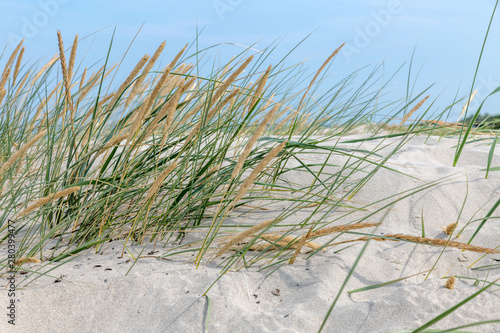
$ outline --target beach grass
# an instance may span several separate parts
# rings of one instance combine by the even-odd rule
[[[328,313],[332,310],[369,243],[376,241],[408,242],[494,254],[500,250],[470,244],[500,203],[496,202],[482,220],[468,243],[450,240],[456,226],[450,227],[449,240],[435,239],[422,235],[376,234],[376,230],[396,202],[449,180],[443,179],[397,194],[379,197],[368,203],[357,203],[356,196],[377,172],[381,170],[402,174],[387,163],[411,138],[421,135],[461,136],[457,150],[457,161],[468,137],[474,132],[484,134],[484,128],[464,128],[461,123],[444,121],[451,107],[432,112],[433,101],[426,89],[396,103],[382,100],[387,85],[377,67],[367,74],[358,70],[331,87],[322,86],[341,46],[332,53],[318,70],[306,75],[301,66],[268,65],[271,49],[256,53],[249,48],[221,67],[202,58],[209,50],[194,50],[190,43],[164,64],[160,60],[165,42],[151,56],[145,55],[130,72],[111,63],[109,51],[102,65],[86,68],[76,65],[78,35],[70,48],[65,49],[62,35],[58,32],[59,52],[44,65],[23,63],[24,48],[21,42],[8,58],[0,82],[0,204],[2,208],[0,236],[2,244],[8,240],[8,219],[16,221],[17,260],[32,258],[46,264],[24,276],[26,285],[49,272],[48,264],[64,264],[83,251],[91,250],[98,253],[106,241],[121,240],[124,253],[129,245],[152,244],[163,252],[158,258],[169,258],[190,253],[198,267],[204,261],[216,261],[221,267],[221,277],[230,270],[254,266],[272,271],[333,247],[340,251],[347,242],[364,243],[359,254]],[[375,150],[364,150],[362,142],[380,140]],[[308,180],[306,184],[290,179],[289,175],[298,173]],[[397,145],[385,144],[388,138],[398,138]],[[364,131],[359,137],[346,136],[360,129]],[[6,271],[9,267],[6,257],[0,263]],[[486,172],[495,172],[489,159]],[[119,85],[113,78],[125,77]],[[490,156],[495,152],[495,135]]]

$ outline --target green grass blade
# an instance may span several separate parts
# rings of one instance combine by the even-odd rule
[[[459,308],[476,297],[480,294],[485,291],[489,288],[496,282],[500,279],[497,279],[479,290],[463,300],[449,309],[445,311],[417,329],[412,332],[414,333],[423,332],[425,329],[433,325]]]
[[[489,33],[496,11],[498,3],[498,0],[497,0],[495,4],[485,36],[483,42],[473,79],[468,97],[472,95],[476,79],[481,61],[484,50]],[[469,125],[463,138],[462,137],[462,133],[460,133],[459,141],[461,141],[457,148],[454,159],[453,166],[456,166],[457,164],[471,129],[480,112],[480,110],[486,98],[481,104]],[[465,118],[467,115],[468,110],[471,103],[467,103],[467,107],[465,111]],[[496,92],[500,87],[495,90],[495,91],[488,95],[489,97]]]
[[[421,272],[412,275],[401,278],[400,278],[382,283],[372,285],[349,291],[347,293],[352,294],[365,291],[379,288],[393,284],[407,279],[421,274],[424,273],[428,272],[429,270]]]
[[[489,151],[487,165],[485,178],[487,180],[490,169],[494,154],[496,144],[498,139],[499,134],[498,132],[494,140],[493,141]]]

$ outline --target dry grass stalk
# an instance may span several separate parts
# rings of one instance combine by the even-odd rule
[[[73,71],[76,55],[77,48],[78,44],[78,35],[76,35],[73,43],[68,66],[68,76],[69,82],[71,82],[73,75]]]
[[[187,101],[189,101],[191,97],[191,96],[195,94],[197,85],[198,85],[198,81],[196,81],[192,84],[193,85],[186,90],[190,90],[190,91],[186,96],[184,100]]]
[[[127,134],[120,134],[116,135],[110,139],[106,145],[106,146],[101,149],[97,154],[96,157],[100,156],[101,155],[107,151],[109,149],[115,146],[124,140],[128,138],[129,134],[130,133],[125,133]]]
[[[228,211],[233,209],[234,207],[245,194],[250,187],[254,182],[257,177],[267,166],[283,149],[287,143],[286,140],[281,143],[272,149],[257,165],[248,177],[244,181],[235,197],[229,206]]]
[[[312,225],[311,227],[307,233],[302,236],[301,239],[297,245],[296,249],[294,253],[290,259],[289,264],[293,264],[301,250],[306,243],[307,240],[310,236],[312,228]]]
[[[59,82],[56,86],[51,92],[47,98],[45,98],[39,106],[35,115],[33,118],[34,121],[38,120],[41,112],[45,107],[55,93],[57,90],[58,92],[59,87],[61,84],[61,82]],[[42,122],[39,123],[44,124],[49,111],[47,110],[48,111],[44,114],[44,118],[40,121]],[[33,122],[30,128],[30,133],[34,125],[34,123]]]
[[[179,76],[170,74],[168,78],[167,77],[167,82],[165,86],[161,89],[160,94],[160,96],[162,96],[170,94],[176,87],[180,86],[182,87],[183,78]]]
[[[442,228],[442,231],[447,234],[450,235],[452,234],[458,225],[458,222],[456,222],[448,225],[447,226]]]
[[[66,99],[70,110],[71,116],[71,122],[73,122],[74,116],[74,111],[72,99],[71,94],[71,89],[70,78],[67,67],[66,62],[62,37],[60,32],[59,29],[57,33],[58,39],[58,41],[60,56],[59,55],[60,60],[63,77],[63,81],[65,89],[66,95]]]
[[[37,264],[42,262],[38,259],[34,257],[22,257],[18,259],[17,258],[14,262],[14,265],[21,265],[25,263],[35,263]]]
[[[112,93],[107,96],[106,96],[98,102],[98,104],[97,108],[99,109],[107,102],[116,95],[116,93]]]
[[[111,98],[115,96],[115,92],[105,97],[100,101],[99,102],[97,106],[97,110],[100,110],[104,104],[110,100]],[[80,147],[85,147],[88,142],[90,134],[90,126],[86,131],[84,138],[83,138]],[[90,116],[92,115],[94,111],[94,107],[91,107],[84,117],[81,123],[85,123]],[[91,121],[97,124],[97,127],[99,123],[99,119],[106,114],[101,114]]]
[[[116,97],[111,104],[111,108],[112,107],[118,99],[123,93],[131,83],[141,70],[149,59],[149,55],[145,54],[139,61],[130,73],[123,83],[122,83],[117,91]],[[137,80],[141,80],[140,76]]]
[[[4,96],[5,98],[6,93],[6,89],[5,89],[1,87],[0,88],[0,104],[2,103]]]
[[[266,244],[265,243],[263,244],[255,244],[249,247],[251,248],[247,249],[250,251],[260,251],[258,252],[265,251],[271,251],[280,249],[280,247],[278,246]],[[239,251],[242,249],[238,248],[231,248],[232,251]]]
[[[166,67],[157,83],[145,102],[138,110],[136,116],[133,120],[132,127],[128,141],[131,142],[137,131],[141,125],[143,120],[146,116],[150,110],[154,103],[160,91],[164,86],[171,71],[184,52],[188,45],[187,45],[177,54],[172,62]]]
[[[274,97],[275,97],[275,93],[273,93],[269,99],[268,98],[266,102],[264,105],[260,110],[262,111],[266,110],[273,101]],[[271,121],[273,124],[275,119],[280,117],[280,115],[287,111],[286,110],[285,108],[284,110],[276,113]],[[250,127],[258,126],[258,124],[260,124],[264,118],[265,116],[254,121]],[[275,105],[284,106],[280,103],[275,103]]]
[[[293,249],[294,247],[295,249],[298,244],[299,240],[295,237],[291,236],[285,236],[278,234],[264,234],[259,237],[267,241],[272,242],[278,242],[275,244],[277,244],[283,247],[284,246],[293,245]],[[305,242],[304,245],[305,246],[315,250],[319,249],[321,246],[315,243],[311,242]]]
[[[222,95],[236,79],[243,71],[253,59],[253,56],[249,56],[243,63],[240,67],[231,74],[227,80],[222,83],[220,87],[215,93],[210,100],[210,105],[209,103],[208,109],[210,109],[219,99]]]
[[[297,243],[295,244],[291,244],[288,242],[277,241],[279,242],[274,242],[271,246],[271,244],[264,243],[251,245],[248,249],[250,251],[266,251],[279,250],[286,247],[286,248],[291,249],[296,249],[298,245]],[[312,242],[308,242],[304,245],[312,249],[312,250],[319,249],[321,246],[318,244]],[[229,250],[234,251],[239,251],[242,249],[240,248],[236,248],[234,247]],[[240,243],[239,243],[238,245],[245,245]]]
[[[205,122],[208,123],[218,111],[228,103],[238,94],[239,94],[240,90],[239,87],[232,92],[220,103],[216,105],[213,109],[209,111],[205,119]],[[188,136],[185,141],[184,147],[190,143],[191,141],[196,135],[200,129],[202,125],[203,119],[200,119],[196,125],[193,128]],[[166,134],[164,137],[165,141],[166,139]],[[164,144],[162,139],[162,146]]]
[[[274,97],[275,97],[275,93],[273,93],[269,99],[267,99],[266,103],[264,105],[261,109],[262,110],[266,110],[273,101]]]
[[[182,50],[177,54],[169,65],[165,69],[163,74],[165,78],[169,75],[187,48],[188,44],[186,44]],[[157,85],[159,86],[155,87],[157,90],[158,93],[159,91],[163,85]]]
[[[151,187],[147,192],[146,199],[145,198],[146,201],[152,197],[154,195],[155,195],[158,189],[162,184],[166,177],[177,167],[178,163],[175,161],[161,173]]]
[[[250,81],[242,90],[246,96],[242,103],[241,102],[240,106],[243,111],[242,114],[242,118],[244,118],[246,114],[246,109],[250,102],[250,101],[253,97],[253,93],[251,92],[255,91],[257,84],[258,86],[258,82],[254,85],[253,86],[253,81]]]
[[[24,38],[16,47],[11,55],[8,60],[4,68],[4,70],[1,77],[0,78],[0,88],[4,88],[8,78],[10,76],[11,70],[11,66],[13,62],[16,57],[18,52],[21,47],[21,46],[24,41]]]
[[[300,110],[300,108],[303,102],[309,91],[319,75],[327,65],[340,50],[345,44],[344,42],[343,44],[334,51],[327,59],[319,69],[311,81],[302,98],[299,104],[298,110]]]
[[[364,223],[360,223],[344,225],[329,227],[320,229],[310,234],[310,237],[318,237],[328,235],[334,233],[344,232],[344,231],[360,229],[364,228],[373,227],[381,224],[377,223],[363,222]]]
[[[6,171],[10,169],[10,168],[17,160],[23,156],[25,152],[39,140],[46,132],[46,130],[45,130],[40,131],[40,132],[24,145],[5,162],[0,168],[0,177],[3,177]]]
[[[107,147],[112,147],[124,140],[128,137],[128,133],[124,134],[114,136],[109,142],[108,141]]]
[[[131,103],[135,96],[136,96],[148,74],[149,73],[159,57],[163,51],[165,46],[165,40],[158,48],[155,52],[142,72],[142,73],[138,78],[134,84],[130,93],[125,103],[124,107],[126,110]]]
[[[169,82],[162,88],[161,93],[161,95],[167,94],[171,92],[175,87],[184,81],[184,75],[188,80],[189,76],[184,74],[188,72],[189,71],[194,67],[192,65],[188,65],[183,68],[178,70],[176,74],[170,74],[167,80]]]
[[[192,79],[185,82],[182,88],[182,92],[181,95],[185,92],[196,87],[197,83],[197,78],[196,76],[192,78]],[[167,120],[169,123],[169,128],[173,120],[173,114],[175,110],[173,111],[167,112]],[[189,97],[190,93],[184,98],[184,101],[187,101]]]
[[[406,121],[421,107],[430,96],[431,95],[427,95],[427,96],[414,106],[403,118],[399,126],[403,126]]]
[[[17,217],[18,218],[29,214],[38,208],[52,201],[66,196],[75,192],[79,190],[81,188],[78,186],[74,187],[72,187],[58,192],[47,196],[36,201],[18,214]]]
[[[258,81],[258,85],[256,91],[249,104],[249,110],[254,107],[255,104],[261,96],[267,82],[269,76],[270,70],[271,72],[272,67],[270,64],[266,71]]]
[[[102,73],[103,69],[104,71],[104,65],[99,71],[93,74],[92,74],[87,83],[87,84],[80,93],[76,104],[78,106],[83,99],[90,91],[93,88],[98,84],[100,83],[100,79],[98,78]],[[101,79],[103,80],[112,72],[117,65],[115,64],[105,73],[103,78]]]
[[[295,114],[291,113],[293,114],[291,114],[281,121],[276,127],[277,130],[281,129],[289,120],[293,118]]]
[[[84,71],[81,77],[79,87],[79,91],[82,91],[83,85],[84,85],[87,72],[87,67],[85,67]]]
[[[270,219],[272,220],[267,220],[244,231],[233,237],[228,240],[225,244],[217,253],[215,257],[219,257],[229,250],[232,246],[241,242],[248,237],[249,237],[262,230],[268,227],[274,222],[277,220],[275,219]]]
[[[165,120],[164,127],[164,131],[169,129],[175,111],[183,91],[182,87],[178,87],[174,94],[170,98],[162,107],[157,114],[151,123],[148,127],[146,131],[145,137],[147,138],[156,130],[159,125],[159,123],[166,115],[167,117]]]
[[[211,97],[209,108],[216,103],[223,93],[237,77],[246,68],[253,58],[252,56],[247,58],[245,62],[224,82],[220,84],[220,87],[215,94]],[[202,102],[197,105],[193,107],[191,111],[187,112],[181,120],[178,125],[180,126],[186,122],[190,118],[194,115],[199,112],[202,107],[207,106]],[[229,67],[229,63],[225,68],[222,77],[226,73]]]
[[[19,82],[18,88],[14,94],[14,96],[21,96],[21,91],[25,86],[25,84],[28,78],[31,71],[29,70],[28,70],[23,77],[23,78],[20,83]]]
[[[136,65],[126,79],[120,86],[116,92],[114,97],[112,101],[109,105],[110,108],[113,108],[118,99],[120,98],[125,90],[130,84],[137,75],[142,68],[146,63],[148,61],[149,57],[148,55],[144,55],[141,59]]]
[[[444,246],[456,248],[473,252],[486,253],[491,254],[495,254],[500,253],[500,250],[471,245],[464,243],[453,241],[449,241],[441,239],[437,239],[420,237],[408,235],[398,234],[385,234],[383,238],[381,237],[372,237],[372,240],[379,241],[406,241],[424,244],[444,247]],[[367,241],[370,237],[366,236],[350,241]]]
[[[445,287],[448,289],[453,290],[455,285],[455,282],[456,280],[454,276],[450,276],[452,277],[448,278],[445,284]]]
[[[204,105],[204,104],[202,101],[195,106],[188,112],[184,115],[182,119],[179,121],[178,126],[180,126],[183,124],[190,118],[198,112]]]
[[[167,136],[172,124],[175,112],[177,108],[180,99],[182,95],[196,79],[196,76],[186,82],[182,87],[178,87],[174,94],[164,106],[160,110],[154,120],[151,126],[151,132],[155,130],[158,126],[159,121],[166,116],[163,128],[163,137]],[[152,133],[149,133],[145,135],[147,137]],[[162,145],[163,147],[164,141],[162,137]]]
[[[143,72],[143,74],[147,74],[152,68],[160,56],[163,51],[165,47],[166,43],[164,40],[157,49],[151,58],[149,62],[145,68]],[[142,79],[140,79],[137,81],[143,83],[140,81],[138,81]]]
[[[233,56],[229,62],[227,63],[222,72],[220,76],[218,77],[221,78],[219,81],[222,81],[222,79],[226,74],[229,71],[231,63],[232,63],[235,57]]]
[[[20,70],[20,68],[25,50],[25,47],[22,47],[18,56],[13,75],[13,86],[15,83]]]
[[[471,101],[472,101],[476,94],[478,90],[477,88],[471,95],[469,99],[467,100],[462,109],[461,114],[457,120],[457,124],[464,115]]]
[[[257,141],[262,135],[268,123],[269,123],[273,116],[279,108],[279,105],[275,105],[266,115],[262,121],[259,124],[255,132],[246,145],[243,151],[240,155],[231,176],[230,183],[238,175],[242,168],[253,147]]]
[[[57,54],[53,56],[53,57],[47,64],[42,67],[40,71],[36,74],[31,82],[31,86],[35,85],[34,84],[46,71],[48,69],[59,59],[59,55]]]

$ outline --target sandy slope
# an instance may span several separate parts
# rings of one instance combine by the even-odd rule
[[[309,332],[317,330],[363,244],[358,244],[336,254],[332,248],[306,261],[302,256],[292,265],[285,266],[268,276],[269,271],[260,272],[253,268],[228,273],[221,278],[208,293],[211,301],[209,324],[205,326],[209,300],[201,295],[217,278],[221,268],[214,262],[204,263],[197,269],[183,257],[172,260],[142,259],[126,274],[133,262],[128,254],[121,259],[121,242],[108,243],[101,254],[88,253],[47,273],[54,277],[43,277],[17,292],[17,316],[15,329],[8,325],[5,313],[0,319],[0,332],[205,332]],[[487,270],[471,270],[466,268],[480,258],[482,254],[447,248],[430,276],[426,281],[424,273],[389,286],[350,295],[346,291],[415,274],[430,269],[441,253],[441,248],[418,244],[373,241],[369,245],[328,321],[327,332],[389,332],[394,330],[416,328],[478,290],[469,279],[457,281],[454,291],[444,288],[443,276],[452,275],[485,278],[491,281],[500,277],[500,268]],[[493,172],[486,181],[482,170],[486,164],[489,146],[478,143],[467,146],[457,168],[451,167],[456,140],[422,136],[414,138],[389,160],[387,165],[415,178],[382,169],[355,198],[359,202],[371,202],[376,198],[398,193],[450,175],[455,175],[442,184],[398,202],[387,216],[377,233],[401,233],[421,236],[421,216],[423,211],[427,237],[446,238],[440,227],[456,221],[468,192],[459,227],[464,227],[468,220],[483,217],[497,199],[500,191],[500,172]],[[433,328],[445,328],[491,319],[500,319],[498,287],[494,287],[441,321]],[[491,219],[474,240],[472,244],[494,248],[499,245],[500,225]],[[492,324],[468,329],[477,332],[500,332],[500,324]],[[475,222],[466,227],[459,241],[467,241],[477,226]],[[494,264],[499,255],[488,255],[475,266]],[[1,293],[0,301],[4,314],[9,300],[5,291]],[[382,141],[369,141],[362,146],[371,149]],[[497,152],[492,165],[500,165],[500,157]],[[137,255],[143,248],[136,247],[129,249]],[[384,142],[396,144],[398,140],[392,139]],[[34,269],[40,265],[25,265]],[[303,183],[309,181],[298,176]],[[5,278],[0,281],[5,286]]]

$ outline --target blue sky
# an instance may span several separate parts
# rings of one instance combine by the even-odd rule
[[[164,1],[144,0],[98,1],[56,0],[18,1],[0,0],[0,45],[12,50],[12,44],[23,36],[26,40],[26,59],[37,60],[50,57],[57,52],[56,30],[61,29],[67,47],[76,33],[81,37],[92,35],[79,44],[79,60],[87,53],[84,63],[88,65],[105,56],[113,30],[116,26],[112,60],[117,61],[124,54],[137,31],[144,25],[128,53],[124,64],[130,68],[145,53],[151,54],[164,39],[167,43],[165,56],[168,60],[185,45],[195,39],[197,29],[203,31],[199,39],[200,48],[222,43],[209,54],[225,59],[242,51],[244,47],[257,43],[254,48],[263,48],[279,38],[280,42],[273,56],[277,58],[283,56],[306,36],[313,33],[286,61],[291,65],[307,60],[308,67],[318,68],[331,52],[345,41],[346,45],[331,68],[333,77],[341,78],[362,66],[383,63],[388,75],[410,58],[415,47],[414,74],[421,68],[416,88],[424,88],[436,82],[430,93],[432,98],[440,96],[435,107],[444,107],[451,103],[458,90],[461,97],[468,93],[483,40],[496,0],[466,1],[395,0],[335,1],[277,0],[273,1],[253,0],[210,0]],[[472,106],[473,110],[486,95],[500,85],[500,68],[497,61],[500,57],[500,13],[493,23],[476,84],[479,91]],[[407,67],[397,76],[391,97],[395,99],[404,97],[407,71]],[[500,113],[500,108],[496,107],[500,98],[489,101],[484,109],[490,113]],[[458,118],[461,105],[452,113]]]

